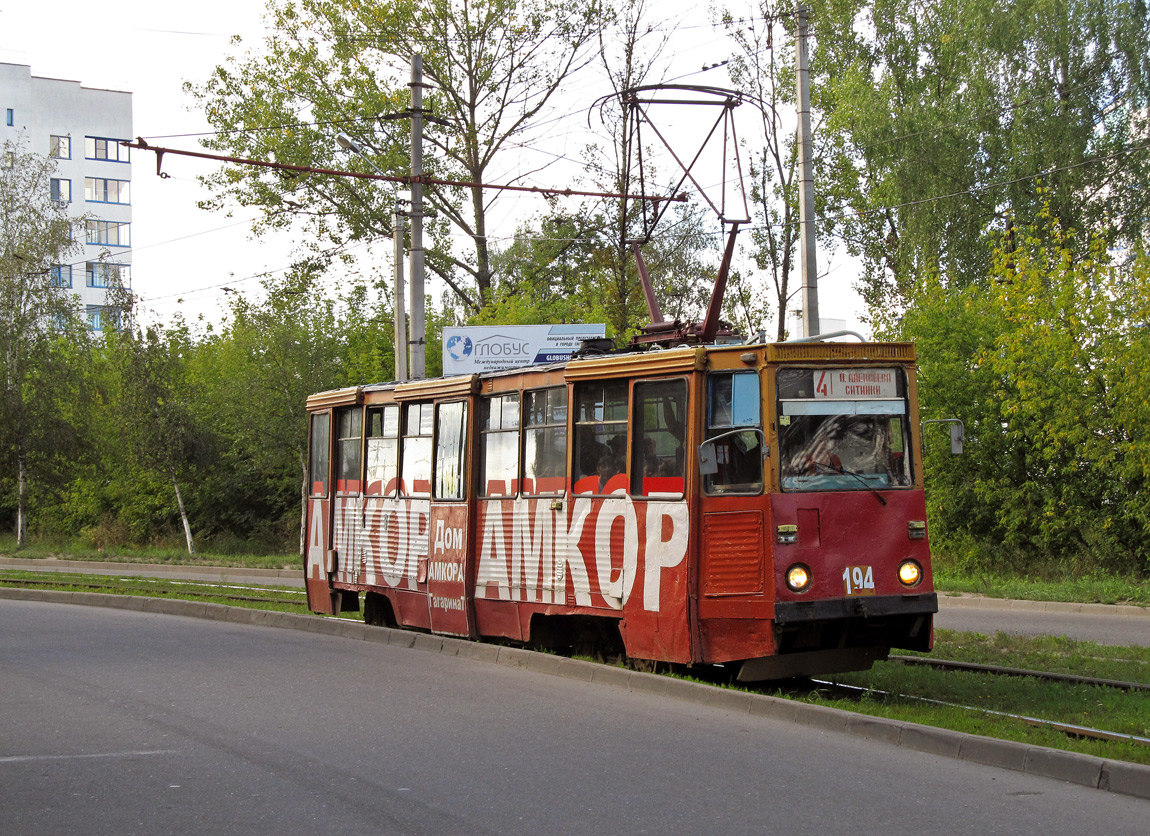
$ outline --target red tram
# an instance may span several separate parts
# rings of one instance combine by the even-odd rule
[[[321,614],[356,608],[363,592],[365,621],[476,639],[500,639],[546,646],[616,646],[633,659],[692,665],[737,665],[744,681],[868,668],[893,648],[930,649],[937,599],[932,585],[921,463],[913,344],[809,342],[726,346],[704,345],[607,355],[507,371],[342,389],[310,396],[310,488],[305,566],[309,606]]]

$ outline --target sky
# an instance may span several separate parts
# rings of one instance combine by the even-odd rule
[[[0,0],[0,62],[30,65],[33,75],[78,81],[87,87],[129,91],[133,94],[134,134],[165,147],[198,150],[198,136],[211,129],[183,87],[184,82],[199,84],[234,50],[230,38],[239,34],[249,48],[262,41],[264,0],[199,0],[194,4],[170,4],[125,0],[109,5],[82,0],[56,0],[43,6],[30,0]],[[250,234],[251,211],[238,206],[231,217],[198,209],[197,202],[209,196],[195,178],[210,173],[214,163],[169,155],[164,158],[165,180],[155,175],[154,154],[135,151],[133,158],[133,289],[156,320],[167,321],[180,312],[186,319],[218,322],[226,309],[228,293],[238,292],[258,299],[261,278],[270,273],[278,275],[294,261],[291,236],[281,235],[256,239]],[[682,6],[674,48],[669,53],[668,77],[694,84],[729,85],[721,71],[701,72],[702,67],[724,61],[731,53],[730,43],[708,26],[705,5],[676,0],[656,6],[661,16],[668,7]],[[819,300],[821,317],[844,320],[847,328],[868,332],[858,318],[863,305],[852,287],[855,269],[849,258],[819,251]],[[592,80],[569,91],[561,112],[569,114],[567,130],[551,133],[549,149],[574,158],[586,137],[587,110],[605,91]],[[546,210],[541,198],[518,196],[503,202],[490,227],[495,238],[513,233],[517,218]],[[531,185],[562,187],[569,176],[553,166],[535,173]],[[365,248],[367,265],[382,269],[392,250],[389,240]],[[539,163],[525,158],[521,164],[533,171]],[[441,290],[429,283],[429,290],[437,299]]]

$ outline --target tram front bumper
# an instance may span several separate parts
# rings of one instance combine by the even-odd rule
[[[786,624],[859,618],[877,618],[893,616],[934,614],[938,612],[937,593],[931,593],[913,595],[866,596],[805,601],[776,601],[774,621],[778,624]]]

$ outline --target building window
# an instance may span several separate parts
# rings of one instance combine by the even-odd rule
[[[92,202],[126,204],[130,203],[129,191],[130,181],[100,178],[85,178],[85,200]]]
[[[49,156],[58,159],[71,159],[70,136],[50,135]]]
[[[6,125],[10,127],[14,126],[14,110],[11,108],[6,108]]]
[[[87,159],[126,162],[130,162],[130,149],[120,144],[121,140],[107,138],[85,137],[85,154]]]
[[[70,203],[72,199],[71,188],[71,179],[51,178],[50,184],[51,198],[53,201],[61,203]]]
[[[110,327],[119,330],[119,318],[118,311],[112,307],[98,306],[88,306],[86,309],[86,318],[89,329],[95,331],[101,331],[106,327]]]
[[[90,219],[86,221],[87,243],[92,244],[101,244],[111,246],[130,246],[130,224],[117,222]]]
[[[130,266],[125,264],[98,262],[87,262],[85,266],[86,280],[86,287],[103,288],[117,286],[126,287],[130,285]]]
[[[54,287],[72,288],[72,265],[54,265],[50,267],[51,285]]]

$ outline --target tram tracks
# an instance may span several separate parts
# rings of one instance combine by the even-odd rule
[[[249,604],[284,605],[306,608],[306,592],[294,590],[168,579],[114,578],[101,579],[87,575],[52,579],[40,577],[9,577],[0,572],[0,585],[28,588],[97,592],[104,594],[136,595],[166,598],[185,598]],[[245,591],[250,594],[238,594]]]
[[[1060,721],[1050,720],[1019,714],[914,695],[889,692],[865,686],[854,686],[827,680],[810,679],[811,683],[821,689],[828,688],[840,690],[850,696],[865,697],[879,697],[885,699],[905,700],[985,715],[1022,723],[1032,727],[1052,730],[1073,738],[1112,742],[1127,742],[1142,746],[1150,746],[1150,737],[1116,732]],[[1104,680],[1095,680],[1100,687],[1107,684]],[[1089,678],[1082,677],[1083,683]]]

